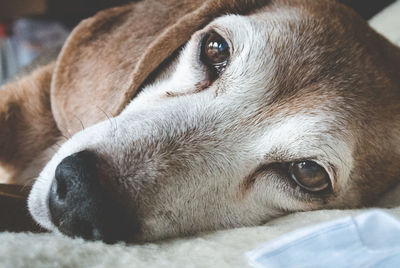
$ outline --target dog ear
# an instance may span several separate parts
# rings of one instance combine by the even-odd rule
[[[52,64],[42,67],[30,74],[22,78],[8,84],[0,88],[0,163],[8,172],[20,171],[24,169],[31,161],[47,148],[55,143],[55,139],[60,135],[53,117],[50,104],[50,87],[51,79],[54,68],[54,62]]]
[[[93,17],[82,22],[71,34],[60,55],[55,72],[51,93],[52,107],[57,124],[61,131],[69,135],[74,133],[82,128],[103,120],[108,116],[114,116],[120,113],[135,94],[140,86],[153,71],[176,50],[184,44],[195,31],[203,27],[214,18],[223,14],[232,13],[244,13],[262,5],[266,1],[246,0],[233,1],[229,0],[185,0],[147,0],[136,3],[103,11]]]

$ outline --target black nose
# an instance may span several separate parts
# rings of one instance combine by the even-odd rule
[[[49,207],[52,221],[62,233],[73,237],[77,236],[90,240],[102,240],[108,243],[113,243],[117,241],[126,241],[130,239],[135,228],[132,217],[125,213],[117,202],[113,201],[110,196],[99,181],[105,178],[98,178],[103,174],[99,174],[98,167],[101,163],[94,153],[87,151],[81,151],[65,158],[57,167],[55,173],[55,179],[52,184],[49,195]]]

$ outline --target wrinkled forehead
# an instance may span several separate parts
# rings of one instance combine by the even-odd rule
[[[338,44],[328,45],[339,37],[348,26],[342,25],[341,19],[331,14],[326,18],[319,13],[312,11],[300,6],[266,6],[253,14],[243,15],[227,15],[217,18],[206,27],[206,30],[215,29],[231,42],[236,53],[242,52],[246,47],[245,45],[249,46],[254,55],[258,56],[260,51],[266,50],[274,53],[289,52],[292,54],[297,51],[301,51],[301,48],[296,50],[295,47],[301,45],[303,49],[310,46],[321,46],[336,47]],[[265,55],[267,53],[261,52]]]
[[[238,84],[256,85],[267,98],[265,104],[278,103],[287,103],[291,100],[308,99],[307,103],[315,106],[322,103],[326,100],[351,97],[348,88],[352,88],[356,82],[353,76],[356,71],[354,67],[360,54],[354,53],[353,47],[359,46],[354,38],[354,30],[351,25],[345,25],[346,18],[339,12],[342,7],[340,6],[326,18],[322,13],[302,6],[272,6],[266,7],[254,14],[244,16],[240,15],[229,15],[221,17],[212,22],[205,30],[214,29],[226,38],[231,48],[231,62],[226,71],[226,77],[240,79],[247,82]],[[347,24],[351,24],[352,20],[347,20]],[[311,101],[311,97],[319,100]]]

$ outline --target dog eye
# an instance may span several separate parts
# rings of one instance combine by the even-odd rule
[[[301,187],[309,191],[315,192],[320,191],[325,189],[330,186],[330,181],[329,176],[323,167],[312,161],[302,161],[300,162],[294,162],[289,165],[289,173],[292,179]]]
[[[230,51],[228,43],[218,34],[214,32],[209,33],[211,34],[206,35],[202,42],[201,55],[200,57],[202,62],[216,72],[216,75],[220,74],[223,71],[227,64],[228,59],[230,55]]]

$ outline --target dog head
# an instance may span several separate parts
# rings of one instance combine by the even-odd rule
[[[148,241],[218,229],[261,224],[275,217],[291,212],[327,208],[346,208],[372,204],[381,194],[396,184],[400,169],[399,127],[400,121],[400,51],[376,33],[352,11],[334,1],[274,1],[245,15],[222,15],[194,33],[181,50],[169,59],[119,115],[81,130],[64,143],[39,176],[30,195],[29,208],[35,219],[45,228],[88,239]],[[128,57],[122,50],[115,48],[118,54]],[[98,76],[98,81],[84,82],[97,84],[104,79]]]

